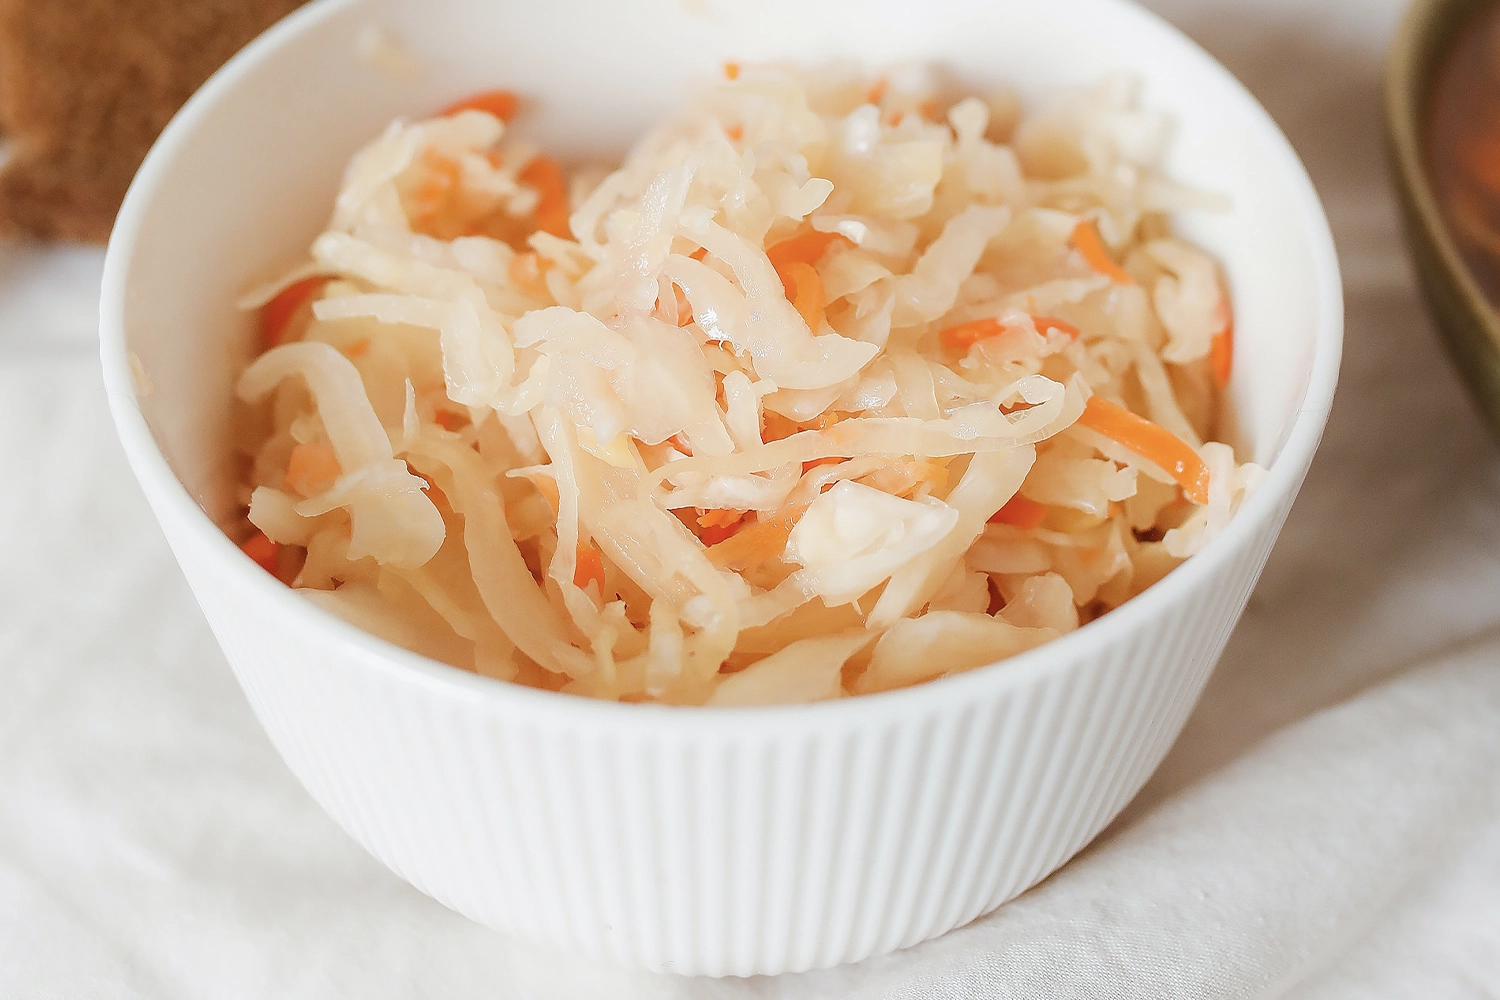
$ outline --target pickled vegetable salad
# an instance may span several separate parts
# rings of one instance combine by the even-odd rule
[[[1006,94],[942,105],[920,71],[874,82],[840,69],[806,74],[726,65],[724,80],[637,145],[616,171],[564,170],[506,128],[518,105],[510,93],[480,94],[422,122],[396,122],[355,157],[309,261],[243,302],[260,310],[262,351],[237,383],[245,405],[247,553],[316,603],[403,646],[495,678],[607,699],[695,704],[791,703],[889,689],[993,662],[1076,628],[1154,583],[1224,526],[1260,472],[1210,439],[1232,356],[1231,311],[1214,261],[1171,235],[1165,213],[1214,205],[1172,184],[1155,169],[1165,129],[1118,79],[1059,97],[1025,118]]]

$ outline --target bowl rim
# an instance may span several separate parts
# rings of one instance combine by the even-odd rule
[[[1320,440],[1331,407],[1340,364],[1344,316],[1339,264],[1327,219],[1310,178],[1286,137],[1261,105],[1227,69],[1168,21],[1128,0],[1076,0],[1137,19],[1225,89],[1246,127],[1255,129],[1289,185],[1315,268],[1314,348],[1306,389],[1290,428],[1263,481],[1220,534],[1164,578],[1104,617],[1029,651],[978,668],[891,691],[802,704],[735,707],[684,706],[612,702],[497,681],[398,647],[314,605],[249,561],[193,499],[160,450],[139,406],[125,328],[127,282],[142,225],[166,167],[195,128],[243,77],[292,38],[368,0],[316,0],[279,21],[220,68],[182,107],[157,139],[129,187],[106,250],[100,302],[100,355],[109,406],[127,458],[172,546],[189,545],[215,570],[267,601],[267,613],[298,619],[304,629],[318,629],[367,668],[498,713],[516,713],[613,731],[648,728],[723,735],[861,724],[870,717],[916,716],[1002,693],[1087,658],[1088,647],[1105,650],[1130,631],[1135,619],[1152,619],[1201,588],[1267,525],[1274,529],[1299,487]]]

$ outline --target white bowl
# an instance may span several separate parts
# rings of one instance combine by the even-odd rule
[[[1334,391],[1342,333],[1340,282],[1328,226],[1303,168],[1268,116],[1226,71],[1165,23],[1120,0],[721,3],[474,0],[330,0],[299,11],[251,45],[204,87],[164,132],[132,186],[109,247],[102,300],[102,360],[116,423],[133,468],[251,704],[291,770],[350,835],[424,893],[493,928],[624,965],[701,975],[771,973],[844,963],[911,945],[974,919],[1031,886],[1072,856],[1125,805],[1173,742],[1242,609],[1316,449]],[[231,304],[246,281],[303,249],[322,225],[347,156],[395,115],[419,114],[476,89],[507,85],[536,99],[523,127],[561,153],[616,152],[726,59],[823,61],[841,55],[870,62],[936,61],[972,85],[1016,84],[1030,97],[1125,69],[1144,81],[1144,103],[1174,115],[1173,176],[1233,198],[1232,212],[1181,220],[1184,231],[1220,256],[1236,294],[1238,339],[1232,396],[1245,448],[1271,471],[1222,537],[1140,597],[1071,635],[1003,663],[907,690],[802,707],[712,711],[600,703],[495,682],[408,654],[323,613],[255,567],[215,526],[231,513],[227,434],[231,382],[251,325]],[[409,80],[371,65],[358,51],[378,26],[423,66]]]

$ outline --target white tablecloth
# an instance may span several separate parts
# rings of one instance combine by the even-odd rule
[[[1147,788],[1102,838],[1046,883],[976,924],[899,955],[807,976],[719,983],[625,974],[542,953],[466,922],[399,881],[339,832],[295,784],[254,722],[125,466],[108,421],[93,352],[98,254],[75,250],[0,252],[0,563],[0,996],[8,998],[508,998],[1099,997],[1494,997],[1500,994],[1500,453],[1473,416],[1418,304],[1385,177],[1378,127],[1377,68],[1399,0],[1175,0],[1155,4],[1244,78],[1290,134],[1319,185],[1341,248],[1348,301],[1347,364],[1325,444],[1255,596],[1183,737]]]

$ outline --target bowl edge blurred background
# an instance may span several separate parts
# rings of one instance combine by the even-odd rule
[[[1424,297],[1452,361],[1495,437],[1500,438],[1500,319],[1471,274],[1445,222],[1425,165],[1423,121],[1439,62],[1468,21],[1495,0],[1413,0],[1390,43],[1384,74],[1384,112],[1388,157],[1413,265]]]

